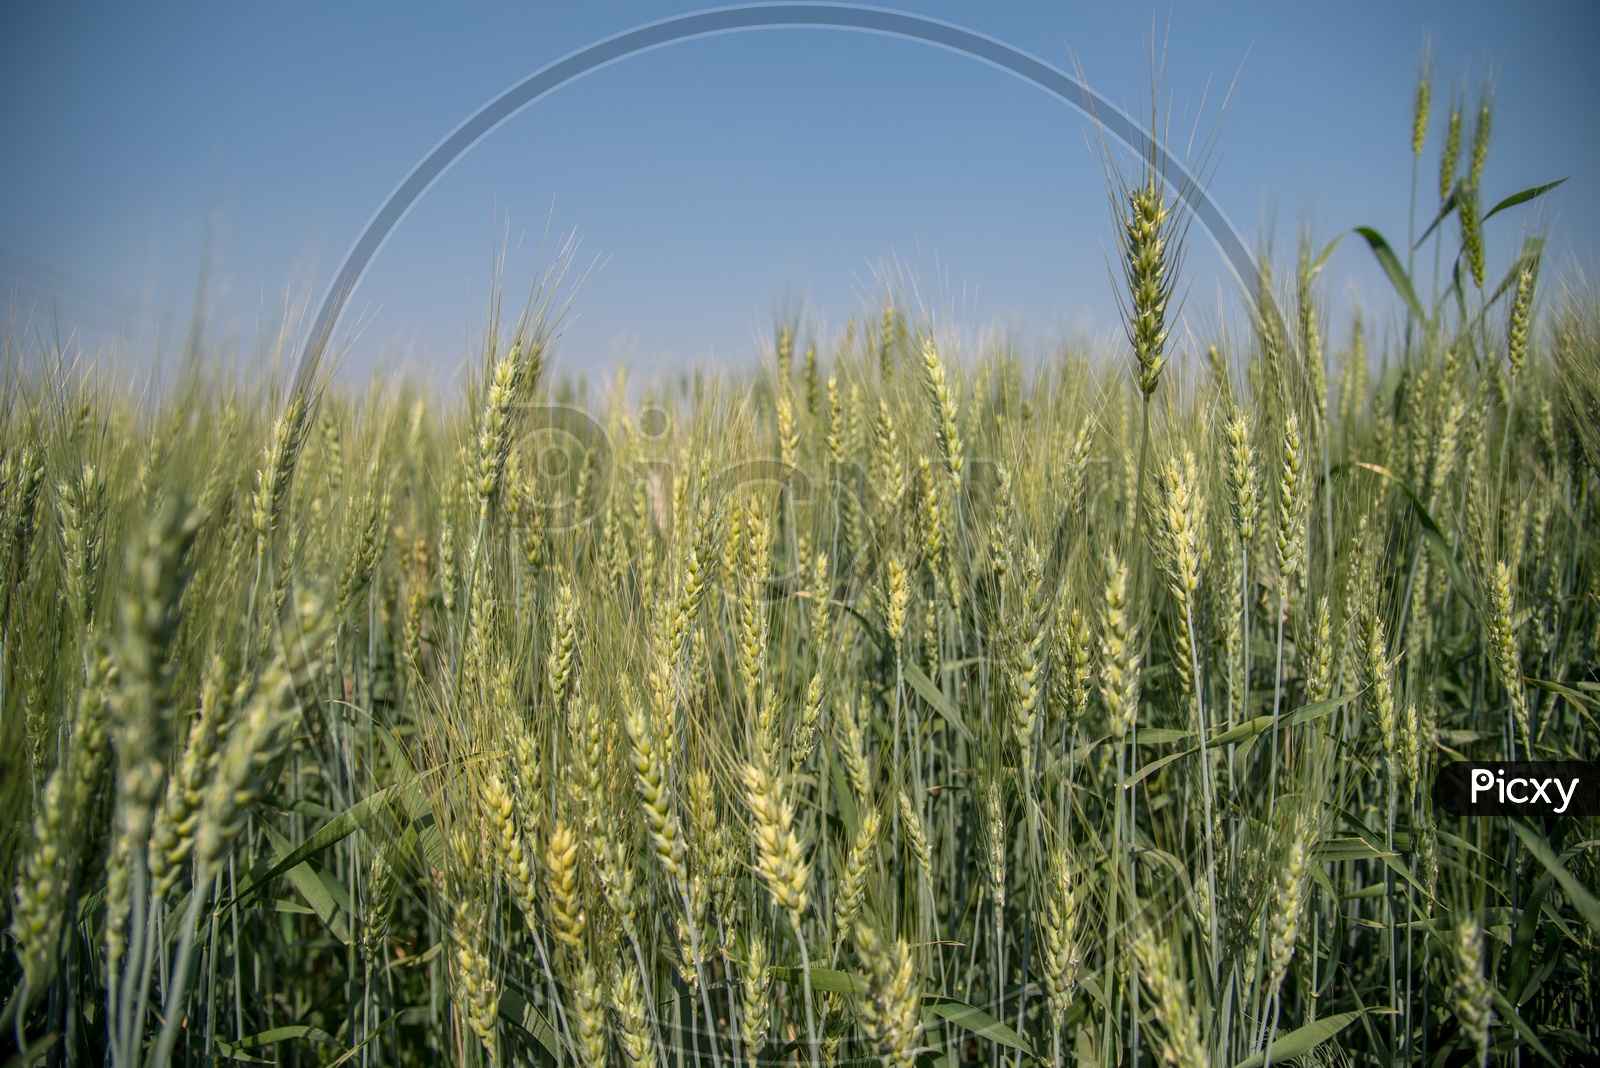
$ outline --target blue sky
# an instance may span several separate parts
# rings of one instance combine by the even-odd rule
[[[972,60],[910,42],[821,29],[751,32],[678,44],[596,72],[527,109],[473,149],[422,199],[374,262],[343,324],[362,324],[343,365],[347,376],[407,365],[448,380],[481,327],[497,246],[510,236],[509,302],[526,292],[545,232],[576,234],[586,279],[559,357],[564,368],[594,377],[620,361],[640,370],[751,361],[777,310],[802,307],[832,329],[880,291],[885,270],[913,278],[929,304],[969,329],[1007,329],[1038,351],[1066,340],[1112,337],[1117,319],[1107,264],[1112,224],[1087,121],[1034,88]],[[0,17],[0,286],[31,327],[98,344],[119,331],[138,359],[176,347],[205,274],[209,329],[222,346],[255,353],[259,322],[274,320],[288,298],[318,295],[370,214],[419,157],[483,102],[552,59],[624,28],[710,4],[625,1],[611,4],[6,6]],[[1499,102],[1485,198],[1572,175],[1538,210],[1494,220],[1490,246],[1508,250],[1530,225],[1548,224],[1557,266],[1591,268],[1600,228],[1600,143],[1591,132],[1600,97],[1600,8],[1588,3],[1098,4],[904,2],[891,6],[972,27],[1084,76],[1102,94],[1136,108],[1146,87],[1152,28],[1163,45],[1174,138],[1217,132],[1210,191],[1250,241],[1271,230],[1287,252],[1305,222],[1324,240],[1355,224],[1375,225],[1400,243],[1406,231],[1411,96],[1424,33],[1431,35],[1441,84],[1493,75]],[[1190,253],[1185,313],[1192,329],[1208,333],[1230,299],[1215,249],[1197,235]],[[1389,296],[1365,249],[1347,242],[1327,273],[1335,314],[1357,301],[1381,314]],[[1436,135],[1422,157],[1422,213],[1435,204]]]

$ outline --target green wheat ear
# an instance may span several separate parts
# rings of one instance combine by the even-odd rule
[[[1113,550],[1107,556],[1106,570],[1107,578],[1103,595],[1101,643],[1101,693],[1107,712],[1112,739],[1122,741],[1135,721],[1138,709],[1139,675],[1139,655],[1137,651],[1137,630],[1129,615],[1128,586],[1128,570]]]
[[[922,1032],[921,993],[914,955],[903,938],[891,943],[873,927],[862,922],[854,926],[855,948],[867,977],[868,994],[856,1004],[868,1035],[885,1064],[898,1068],[911,1068],[916,1059],[916,1052]]]
[[[1142,185],[1126,192],[1127,215],[1121,231],[1125,280],[1128,293],[1127,333],[1138,365],[1137,380],[1141,392],[1148,398],[1157,388],[1165,362],[1164,354],[1169,330],[1167,319],[1168,306],[1177,280],[1174,259],[1173,213],[1154,174]]]
[[[1460,917],[1455,929],[1453,951],[1455,975],[1450,987],[1450,1001],[1463,1033],[1471,1044],[1480,1065],[1486,1063],[1488,1055],[1493,989],[1485,978],[1482,932],[1476,915],[1469,913]]]
[[[1446,125],[1446,136],[1441,148],[1438,187],[1440,203],[1446,202],[1455,186],[1459,167],[1463,119],[1462,104],[1458,93],[1452,93],[1450,110]]]
[[[1433,85],[1433,65],[1431,53],[1426,53],[1420,66],[1414,98],[1411,138],[1411,147],[1414,158],[1420,156],[1426,141],[1431,109]]]
[[[1507,344],[1508,364],[1513,380],[1520,374],[1526,362],[1536,274],[1535,264],[1527,263],[1518,270],[1512,306],[1508,319],[1508,339]]]
[[[1180,1068],[1201,1068],[1208,1063],[1200,1038],[1200,1029],[1171,945],[1154,931],[1145,930],[1134,943],[1140,977],[1150,993],[1155,1017],[1160,1026],[1160,1045],[1163,1063]]]

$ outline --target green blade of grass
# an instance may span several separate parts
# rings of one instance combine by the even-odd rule
[[[1476,598],[1463,573],[1448,540],[1419,497],[1406,481],[1384,466],[1364,461],[1352,461],[1353,466],[1372,472],[1388,480],[1400,489],[1411,505],[1414,513],[1423,529],[1424,538],[1466,603],[1470,605],[1476,604]]]
[[[233,1042],[228,1042],[218,1037],[217,1044],[225,1053],[231,1056],[232,1051],[254,1049],[259,1049],[278,1042],[297,1040],[332,1046],[343,1051],[343,1046],[339,1041],[322,1029],[309,1025],[292,1025],[274,1028],[245,1037]]]
[[[346,917],[321,874],[313,870],[307,860],[300,861],[284,869],[284,873],[296,890],[338,940],[348,946],[351,942],[351,935]],[[283,868],[283,858],[292,857],[294,852],[282,834],[268,824],[263,824],[263,828],[280,860],[277,867]],[[265,885],[265,878],[259,885]]]
[[[1543,237],[1535,235],[1525,239],[1523,247],[1517,256],[1513,260],[1502,279],[1495,288],[1492,295],[1485,305],[1485,310],[1479,313],[1480,317],[1516,284],[1520,273],[1524,267],[1531,266],[1536,269],[1541,261],[1545,242]]]
[[[1126,780],[1125,788],[1131,788],[1162,768],[1183,757],[1198,751],[1198,746],[1172,754],[1142,765],[1137,772],[1132,775]]]
[[[1274,1062],[1287,1061],[1304,1055],[1341,1032],[1362,1015],[1365,1010],[1342,1013],[1315,1021],[1273,1040],[1271,1045]],[[1236,1064],[1233,1068],[1260,1068],[1265,1062],[1264,1051]]]
[[[326,1067],[337,1068],[354,1057],[364,1048],[382,1035],[385,1030],[403,1015],[404,1010],[393,1014],[368,1033],[366,1037],[346,1051]]]
[[[1558,187],[1568,180],[1568,176],[1553,182],[1523,190],[1506,197],[1489,210],[1483,217],[1484,222],[1500,212],[1532,200]]]
[[[533,1037],[548,1054],[559,1064],[563,1059],[563,1045],[548,1020],[540,1010],[514,989],[507,988],[502,991],[497,1007],[499,1017],[518,1027]]]
[[[851,996],[863,996],[867,994],[868,988],[864,979],[842,970],[813,967],[810,971],[811,984],[814,990]],[[802,985],[805,981],[805,974],[801,968],[775,966],[770,969],[774,977],[791,985]]]
[[[1600,902],[1591,891],[1575,878],[1543,835],[1529,824],[1519,819],[1511,818],[1511,826],[1529,849],[1553,876],[1575,908],[1592,929],[1600,932]]]
[[[926,997],[923,1003],[924,1013],[941,1017],[972,1033],[1004,1046],[1018,1050],[1030,1057],[1035,1056],[1024,1040],[1009,1026],[980,1009],[959,1000],[936,997]]]
[[[1562,1068],[1563,1062],[1557,1059],[1543,1043],[1538,1034],[1523,1018],[1516,1008],[1497,987],[1492,987],[1493,997],[1496,1008],[1502,1018],[1510,1022],[1519,1035],[1554,1068]]]
[[[1412,247],[1412,251],[1418,249],[1434,231],[1458,206],[1459,183],[1450,193],[1442,203],[1438,213],[1430,223]]]
[[[348,836],[365,825],[387,806],[391,799],[397,799],[413,782],[407,781],[382,789],[355,803],[305,839],[300,846],[290,849],[263,873],[249,875],[236,898],[219,907],[225,909],[243,902],[256,893],[274,878]]]
[[[1521,912],[1513,939],[1508,970],[1508,986],[1519,1005],[1524,1001],[1522,993],[1527,978],[1539,916],[1545,896],[1554,883],[1554,872],[1546,871],[1535,883]]]
[[[1387,241],[1378,231],[1369,227],[1355,227],[1353,232],[1358,233],[1364,238],[1393,286],[1413,316],[1420,322],[1430,321],[1415,293],[1411,280]]]
[[[925,700],[937,711],[969,742],[974,739],[972,732],[961,719],[958,709],[950,700],[916,664],[908,660],[902,664],[902,674],[915,692]]]

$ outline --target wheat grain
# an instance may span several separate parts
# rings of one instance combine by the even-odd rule
[[[1164,352],[1168,335],[1167,306],[1176,284],[1172,224],[1175,219],[1153,172],[1140,186],[1126,190],[1127,217],[1120,230],[1124,275],[1130,305],[1126,310],[1128,338],[1138,364],[1137,383],[1146,399],[1155,392],[1165,365]]]
[[[1441,149],[1438,189],[1441,203],[1445,202],[1450,195],[1455,184],[1458,171],[1462,129],[1462,116],[1461,103],[1458,94],[1452,94],[1451,105],[1447,123],[1446,137]]]
[[[1110,734],[1115,741],[1121,743],[1138,715],[1139,657],[1137,651],[1137,633],[1128,613],[1127,568],[1113,551],[1108,556],[1106,566],[1107,579],[1103,597],[1101,640],[1101,695],[1107,712]]]
[[[874,810],[863,815],[845,860],[844,867],[834,894],[834,919],[833,929],[838,935],[851,930],[854,919],[864,900],[869,867],[875,858],[879,827],[879,816]]]
[[[1513,380],[1520,374],[1526,361],[1535,277],[1535,270],[1532,263],[1526,263],[1518,270],[1512,306],[1508,319],[1508,364]]]
[[[1454,954],[1455,974],[1450,987],[1451,1005],[1460,1024],[1462,1032],[1471,1044],[1479,1066],[1488,1062],[1493,990],[1485,978],[1481,929],[1476,915],[1468,913],[1459,917],[1454,930]]]
[[[870,926],[857,922],[854,932],[856,949],[867,977],[868,994],[857,1002],[857,1008],[870,1038],[886,1065],[907,1068],[914,1064],[922,1029],[920,1006],[920,985],[913,956],[903,938],[890,943]]]
[[[809,901],[809,868],[794,829],[794,807],[763,760],[744,764],[741,774],[746,793],[746,800],[754,822],[752,837],[756,857],[755,870],[777,906],[789,916],[791,924],[798,928],[799,920]]]
[[[1050,853],[1046,873],[1045,898],[1040,947],[1042,962],[1041,970],[1053,1034],[1059,1034],[1076,988],[1082,952],[1077,931],[1080,919],[1078,897],[1073,886],[1066,852],[1059,846]]]
[[[1411,146],[1414,157],[1419,157],[1425,144],[1431,108],[1432,86],[1432,70],[1431,59],[1425,58],[1417,83],[1414,99],[1411,141]]]
[[[1174,1068],[1203,1068],[1208,1062],[1200,1037],[1200,1030],[1170,945],[1148,929],[1134,943],[1142,980],[1152,996],[1155,1019],[1161,1024],[1161,1062]]]
[[[1497,561],[1490,587],[1490,646],[1495,664],[1511,706],[1513,730],[1523,752],[1531,756],[1526,694],[1523,687],[1519,641],[1514,621],[1514,604],[1511,568],[1503,561]]]
[[[962,489],[964,466],[964,449],[958,425],[958,412],[955,396],[949,382],[944,363],[933,340],[929,338],[924,340],[920,351],[924,384],[933,408],[936,438],[952,484],[955,497],[959,498]]]
[[[931,881],[933,877],[932,851],[923,822],[922,817],[908,795],[902,789],[897,796],[897,804],[901,830],[906,837],[907,843],[924,878]]]
[[[637,974],[631,966],[621,964],[609,983],[612,1007],[617,1019],[618,1043],[630,1068],[655,1068],[655,1048]]]

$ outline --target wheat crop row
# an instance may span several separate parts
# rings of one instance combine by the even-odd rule
[[[1445,102],[1436,226],[1389,274],[1402,298],[1392,319],[1327,326],[1324,244],[1264,277],[1248,328],[1205,344],[1175,326],[1185,218],[1170,192],[1138,172],[1115,191],[1126,346],[1026,362],[1002,343],[973,343],[902,298],[828,336],[781,324],[762,371],[586,390],[547,372],[567,308],[559,263],[516,324],[494,322],[459,404],[401,383],[289,394],[193,369],[155,398],[30,353],[13,330],[0,413],[0,863],[5,894],[4,1037],[20,1064],[455,1064],[933,1066],[1571,1063],[1596,1056],[1600,921],[1594,819],[1459,818],[1434,808],[1434,772],[1450,760],[1592,758],[1600,704],[1600,300],[1578,280],[1541,273],[1540,245],[1479,196],[1493,105],[1457,94]],[[1422,80],[1412,154],[1428,144],[1432,83]]]

